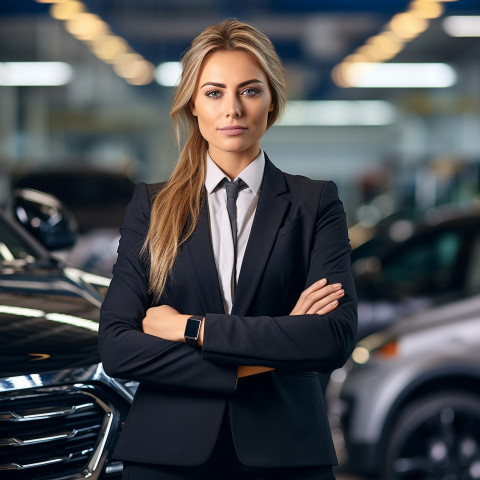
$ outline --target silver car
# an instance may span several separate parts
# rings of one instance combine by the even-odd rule
[[[480,479],[480,294],[469,298],[422,312],[400,321],[385,331],[367,337],[358,344],[345,368],[333,374],[329,392],[332,423],[339,419],[346,458],[343,462],[350,471],[385,480],[401,479],[416,480],[461,480]]]

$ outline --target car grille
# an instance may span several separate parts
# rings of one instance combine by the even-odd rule
[[[64,387],[42,388],[16,392],[7,396],[0,396],[0,478],[14,480],[27,479],[32,480],[98,478],[105,458],[104,452],[106,443],[110,441],[112,426],[116,416],[108,404],[101,400],[99,394],[94,387],[78,384]]]

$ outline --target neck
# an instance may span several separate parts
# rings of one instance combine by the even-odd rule
[[[254,152],[221,152],[220,156],[217,152],[209,149],[209,154],[212,159],[223,172],[232,180],[236,178],[241,172],[257,158],[260,152],[260,148]]]

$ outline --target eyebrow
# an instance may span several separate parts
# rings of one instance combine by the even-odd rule
[[[252,83],[258,83],[262,84],[265,83],[260,80],[256,79],[252,79],[243,82],[238,85],[238,89]],[[203,84],[200,88],[202,88],[206,86],[213,86],[221,88],[226,88],[226,85],[221,83],[213,82],[207,82]]]

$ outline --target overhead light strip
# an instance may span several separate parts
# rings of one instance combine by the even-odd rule
[[[155,73],[155,78],[158,83],[162,86],[171,87],[177,86],[180,80],[182,72],[182,66],[180,62],[163,62],[157,66]]]
[[[60,62],[0,62],[0,86],[59,86],[64,85],[70,82],[73,76],[73,69],[68,63]]]
[[[453,37],[480,37],[480,16],[470,15],[472,16],[451,16],[444,19],[443,24],[444,29],[447,34]]]
[[[346,78],[349,83],[353,84],[358,88],[446,88],[456,84],[457,76],[455,70],[449,65],[441,63],[363,63],[357,62],[351,65],[346,72]]]
[[[416,38],[429,28],[430,20],[440,17],[444,12],[444,3],[458,0],[412,0],[409,4],[407,10],[393,16],[380,33],[371,37],[351,54],[344,58],[332,71],[332,78],[337,85],[344,88],[359,87],[366,87],[367,81],[362,82],[361,73],[367,75],[370,70],[361,65],[371,63],[376,65],[391,60],[405,48],[406,44]],[[412,81],[407,79],[402,85],[397,77],[389,84],[386,76],[382,84],[375,87],[392,88],[412,88]],[[406,78],[402,73],[401,77]]]
[[[288,101],[285,112],[278,124],[280,126],[380,126],[392,124],[395,120],[397,112],[395,108],[390,102],[373,100],[368,100],[364,101]]]
[[[78,0],[35,0],[39,3],[47,3],[52,4],[50,8],[50,15],[59,21],[63,21],[67,31],[81,42],[85,43],[92,53],[105,63],[112,65],[115,73],[133,85],[148,85],[154,80],[155,67],[141,55],[133,50],[125,39],[113,33],[108,24],[97,15],[90,12],[83,2]]]

